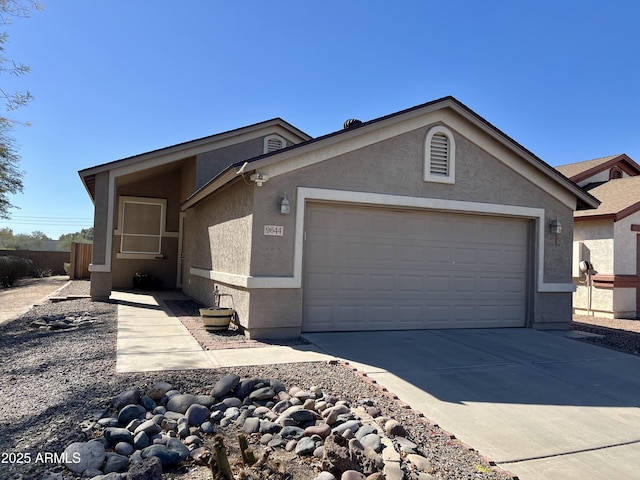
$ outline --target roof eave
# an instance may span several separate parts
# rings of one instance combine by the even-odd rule
[[[132,156],[83,169],[78,172],[81,177],[92,175],[152,159],[167,158],[167,162],[177,160],[176,156],[185,158],[208,151],[210,145],[250,134],[266,128],[270,128],[274,126],[279,126],[285,130],[289,131],[293,136],[297,136],[303,143],[313,138],[307,134],[282,119],[278,117],[273,119],[268,120],[251,125],[197,139],[158,149]]]

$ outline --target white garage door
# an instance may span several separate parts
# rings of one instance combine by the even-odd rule
[[[307,207],[303,297],[303,331],[423,329],[428,328],[524,327],[526,316],[529,224],[528,220],[499,217],[375,208],[312,204]]]

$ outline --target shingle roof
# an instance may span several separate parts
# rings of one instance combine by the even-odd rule
[[[634,176],[621,179],[610,180],[588,191],[602,203],[597,209],[577,211],[574,214],[575,218],[594,217],[598,217],[602,216],[611,217],[616,221],[640,210],[640,176]]]
[[[575,177],[577,175],[592,169],[610,161],[620,156],[621,154],[614,155],[578,162],[569,164],[556,167],[557,170],[564,175],[569,178]]]

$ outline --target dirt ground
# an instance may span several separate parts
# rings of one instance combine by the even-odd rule
[[[32,305],[40,302],[60,289],[69,281],[69,276],[52,276],[41,278],[27,278],[18,280],[14,286],[10,288],[0,288],[0,324],[11,319],[21,315],[30,309]]]

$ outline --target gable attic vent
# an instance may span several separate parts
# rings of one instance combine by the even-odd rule
[[[610,171],[610,180],[623,178],[623,173],[621,169],[617,167],[613,167]]]
[[[445,134],[438,132],[433,135],[430,145],[430,175],[442,175],[447,176],[449,173],[449,143],[448,138]]]
[[[263,153],[269,153],[285,148],[285,140],[277,135],[270,135],[264,138],[264,146]]]
[[[344,122],[344,126],[343,124],[344,129],[348,129],[359,126],[363,124],[363,122],[357,119],[348,119]]]
[[[282,149],[282,140],[278,139],[269,139],[268,142],[267,148],[267,152],[272,152],[277,150]]]

